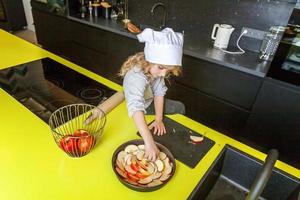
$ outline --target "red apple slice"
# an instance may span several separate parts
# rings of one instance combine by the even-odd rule
[[[150,174],[149,172],[142,168],[139,168],[139,172],[144,175],[147,176],[151,175]]]
[[[124,167],[127,172],[131,174],[136,174],[136,171],[132,169],[130,165],[125,165],[125,167]]]
[[[138,182],[136,181],[140,180],[140,178],[130,173],[127,173],[128,178],[135,182]]]
[[[115,167],[116,170],[118,174],[124,178],[127,178],[127,174],[123,171],[117,167]]]
[[[190,136],[191,141],[197,144],[201,143],[204,139],[204,137],[198,136]]]

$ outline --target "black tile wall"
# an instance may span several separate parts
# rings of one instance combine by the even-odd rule
[[[150,12],[151,8],[155,3],[160,2],[164,3],[168,9],[167,25],[178,31],[185,31],[185,36],[187,39],[200,40],[206,41],[210,39],[212,28],[215,23],[227,23],[232,25],[237,29],[233,32],[230,43],[232,46],[236,41],[243,26],[256,29],[266,31],[273,25],[286,25],[293,9],[295,6],[296,0],[279,1],[267,0],[183,0],[146,0],[142,1],[138,0],[129,0],[129,17],[136,25],[145,24],[150,26],[159,27],[163,18],[163,8],[156,8],[154,17]],[[250,46],[256,43],[256,47],[262,41],[254,40],[247,41],[247,37],[241,40],[243,46],[247,49],[256,49]],[[246,45],[250,45],[249,48]]]

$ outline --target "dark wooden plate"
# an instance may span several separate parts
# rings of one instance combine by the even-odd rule
[[[116,166],[116,162],[117,156],[119,152],[124,150],[127,146],[132,144],[137,145],[145,144],[143,143],[145,142],[141,139],[135,139],[137,140],[133,140],[126,142],[118,147],[115,151],[112,157],[112,167],[116,175],[120,182],[129,188],[138,191],[147,192],[154,191],[161,188],[162,187],[172,178],[175,172],[176,168],[175,158],[174,157],[168,149],[164,146],[158,143],[156,143],[156,144],[160,151],[165,153],[169,159],[170,163],[172,163],[173,167],[171,174],[170,172],[170,177],[166,180],[160,185],[153,187],[144,187],[136,185],[134,185],[128,182],[118,174],[115,168]]]

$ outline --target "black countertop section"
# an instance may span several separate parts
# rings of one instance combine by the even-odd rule
[[[208,39],[204,39],[199,36],[194,35],[190,34],[191,35],[185,35],[184,48],[184,54],[190,56],[210,62],[227,67],[259,77],[265,77],[266,74],[270,65],[270,62],[261,62],[258,58],[258,53],[248,51],[244,54],[240,55],[231,55],[223,52],[217,49],[213,48],[213,42]],[[78,16],[68,16],[69,19],[82,23],[95,27],[118,34],[135,39],[137,39],[135,35],[125,30],[122,22],[113,20],[109,20],[101,18],[90,18],[88,17],[83,19]],[[200,39],[194,39],[198,37]]]

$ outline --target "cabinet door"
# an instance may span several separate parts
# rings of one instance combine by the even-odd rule
[[[176,83],[172,83],[168,90],[167,95],[168,98],[175,99],[180,101],[185,104],[186,110],[186,115],[191,118],[223,133],[234,137],[239,140],[239,135],[240,131],[245,124],[249,114],[248,112],[242,109],[233,106],[223,101],[221,101],[211,96],[209,96],[203,93]]]
[[[253,111],[248,120],[245,132],[245,136],[258,144],[267,148],[277,148],[281,159],[287,160],[297,164],[300,168],[300,150],[299,146],[300,142],[300,88],[291,87],[278,81],[268,79],[264,82],[253,109]]]
[[[122,84],[122,80],[118,75],[120,68],[124,61],[131,55],[143,50],[143,45],[136,40],[103,30],[99,28],[92,27],[88,25],[76,22],[70,21],[71,39],[71,60],[76,63],[92,71],[120,84]]]
[[[183,59],[183,75],[179,77],[175,80],[179,83],[198,90],[209,95],[216,97],[225,101],[246,109],[251,110],[253,104],[258,91],[260,87],[262,82],[262,78],[258,77],[235,70],[210,62],[188,56],[185,55]]]
[[[64,17],[49,13],[41,11],[36,9],[32,9],[32,11],[36,33],[37,39],[39,44],[44,48],[52,52],[68,59],[69,45],[69,39],[68,20]]]

